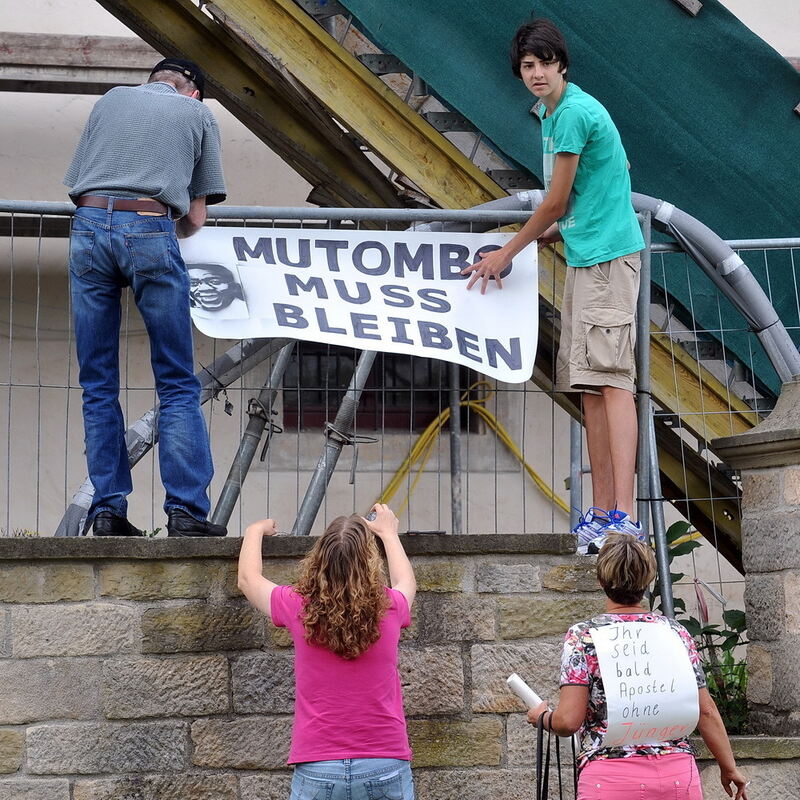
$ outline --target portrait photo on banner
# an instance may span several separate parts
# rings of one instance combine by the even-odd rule
[[[180,244],[189,273],[193,324],[206,336],[229,339],[284,337],[350,347],[434,358],[460,364],[507,383],[521,383],[530,378],[536,354],[539,304],[537,254],[535,242],[517,255],[502,275],[502,290],[492,281],[486,293],[465,289],[469,278],[460,272],[479,259],[481,253],[501,247],[512,235],[402,231],[206,227]]]
[[[236,264],[228,266],[221,264],[192,262],[186,264],[189,277],[190,303],[193,315],[222,319],[248,319],[249,313],[243,289]]]

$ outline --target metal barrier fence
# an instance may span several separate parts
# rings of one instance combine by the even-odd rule
[[[498,384],[441,363],[379,353],[355,415],[355,437],[328,485],[312,530],[316,533],[332,515],[365,510],[379,496],[396,506],[406,529],[453,531],[451,457],[460,449],[463,514],[454,530],[509,533],[568,531],[570,506],[582,507],[580,433],[552,391],[553,348],[558,332],[557,313],[563,269],[553,253],[542,253],[540,273],[540,350],[533,381],[517,386]],[[653,401],[655,426],[640,442],[658,439],[664,495],[736,565],[734,536],[739,514],[737,481],[709,451],[708,440],[752,424],[772,407],[781,382],[751,325],[689,256],[657,241],[652,248],[652,291],[642,299],[651,314],[642,316],[641,340],[650,340],[652,390],[640,396]],[[85,476],[80,398],[68,303],[67,238],[72,205],[2,202],[0,208],[0,323],[5,341],[0,351],[0,530],[5,535],[30,531],[52,535]],[[270,514],[288,531],[319,461],[325,423],[333,420],[359,354],[330,346],[301,344],[288,363],[276,395],[270,448],[254,461],[228,526],[234,534],[251,519]],[[248,371],[229,371],[225,387],[214,372],[237,343],[206,339],[195,336],[196,360],[208,377],[206,413],[217,472],[211,491],[213,503],[224,494],[226,475],[252,417],[252,400],[264,390],[277,353],[251,357]],[[465,212],[237,208],[212,208],[210,224],[306,227],[400,227],[437,220],[468,230],[496,229],[525,219],[530,212],[477,210]],[[800,239],[735,244],[792,333],[800,329],[800,300],[795,265]],[[156,406],[145,334],[134,305],[126,300],[121,344],[122,404],[129,424]],[[151,450],[135,469],[130,519],[152,531],[164,525],[157,465]],[[659,473],[640,470],[639,498],[661,498],[662,491],[650,480]],[[449,414],[461,410],[456,439],[443,437]],[[722,563],[716,558],[714,581],[724,583]],[[259,450],[250,435],[250,457]]]
[[[67,258],[68,204],[22,204],[2,205],[2,327],[6,341],[0,360],[4,452],[0,466],[0,526],[6,534],[30,530],[52,535],[85,476],[80,398],[68,303]],[[421,433],[449,410],[450,377],[446,364],[381,354],[356,420],[356,434],[378,439],[372,444],[362,443],[345,455],[327,493],[315,530],[333,513],[367,508],[394,478],[393,500],[409,530],[450,530],[449,444],[432,427],[421,459],[403,471],[403,462]],[[568,516],[541,489],[551,487],[563,498],[569,469],[568,455],[537,446],[568,434],[568,419],[553,408],[547,394],[532,386],[491,386],[461,369],[459,391],[469,396],[463,412],[464,530],[517,532],[566,529]],[[247,520],[270,513],[289,529],[321,450],[323,425],[334,416],[358,354],[324,346],[300,345],[300,359],[291,364],[278,399],[276,420],[283,432],[275,436],[264,462],[255,461],[230,526],[234,533]],[[248,422],[248,402],[262,390],[270,365],[266,360],[211,398],[206,407],[217,473],[211,493],[215,501]],[[134,305],[126,300],[121,344],[122,406],[129,424],[155,406],[144,331]],[[282,211],[215,208],[211,224],[375,227],[375,220],[322,221],[317,209]],[[151,530],[163,526],[157,466],[150,452],[135,469],[130,517]],[[206,372],[234,343],[196,337],[197,362]],[[474,222],[507,222],[509,214],[474,214]],[[507,447],[514,444],[532,463],[527,472]],[[396,218],[379,224],[404,227],[408,224]],[[348,469],[358,458],[353,483]],[[536,436],[537,452],[531,453],[530,440]]]

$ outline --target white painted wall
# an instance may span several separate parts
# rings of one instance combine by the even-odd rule
[[[800,2],[796,0],[721,0],[722,4],[754,32],[785,57],[800,57]]]
[[[97,96],[0,92],[0,117],[4,122],[0,129],[0,195],[16,199],[66,200],[66,189],[61,182],[86,119]],[[230,203],[240,205],[272,205],[303,206],[311,187],[214,99],[207,102],[219,122],[223,143],[223,160]],[[12,0],[0,0],[0,29],[7,31],[73,35],[105,35],[128,36],[134,34],[94,0],[27,0],[23,3]]]

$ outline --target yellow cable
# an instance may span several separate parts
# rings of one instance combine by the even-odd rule
[[[696,540],[702,538],[702,533],[695,531],[694,532],[690,532],[680,537],[674,541],[668,546],[674,547],[686,542]]]
[[[517,459],[542,493],[552,502],[568,514],[570,508],[553,491],[535,470],[525,460],[521,451],[506,430],[495,416],[485,408],[485,404],[494,392],[487,381],[478,381],[468,388],[461,398],[460,406],[478,414],[499,439]],[[437,437],[450,419],[451,413],[449,408],[442,411],[426,428],[417,439],[405,459],[376,502],[389,503],[401,487],[407,476],[417,464],[416,473],[410,485],[405,499],[399,509],[398,513],[405,509],[424,471],[425,466],[430,456]],[[468,395],[479,388],[484,389],[483,397],[470,400]]]

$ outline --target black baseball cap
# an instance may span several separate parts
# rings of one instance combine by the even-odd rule
[[[204,96],[204,88],[205,82],[203,74],[199,67],[193,62],[185,59],[177,58],[167,58],[157,63],[151,71],[151,76],[155,73],[161,71],[173,71],[182,75],[192,81],[196,86],[200,94],[200,101]]]

